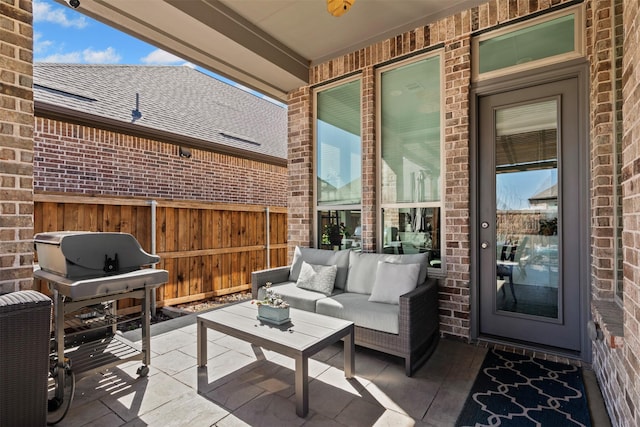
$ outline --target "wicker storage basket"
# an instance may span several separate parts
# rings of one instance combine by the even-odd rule
[[[0,296],[0,426],[46,426],[47,408],[47,383],[50,345],[51,310],[52,300],[44,294],[34,291],[19,291]]]

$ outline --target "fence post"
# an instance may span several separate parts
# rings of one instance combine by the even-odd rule
[[[266,226],[266,268],[271,268],[270,261],[270,211],[268,205],[266,208],[265,206],[266,218],[266,222],[265,220]]]

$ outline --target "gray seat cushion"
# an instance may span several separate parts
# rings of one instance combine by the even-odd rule
[[[338,289],[344,289],[346,284],[349,265],[349,254],[352,250],[345,250],[337,251],[320,249],[296,247],[294,253],[292,264],[290,270],[289,280],[293,282],[297,282],[303,261],[315,265],[337,265],[337,270],[334,287]]]
[[[282,296],[283,298],[291,307],[307,311],[314,312],[316,308],[316,302],[321,299],[328,297],[322,293],[304,289],[296,286],[296,282],[284,282],[280,284],[273,284],[272,287],[276,293]],[[258,292],[258,299],[264,298],[265,293],[264,288],[260,288]],[[334,289],[332,296],[342,292],[342,290]]]
[[[368,301],[369,296],[365,294],[349,293],[343,293],[336,295],[319,299],[316,303],[316,312],[321,314],[352,321],[357,326],[394,334],[399,334],[399,305],[373,302]]]

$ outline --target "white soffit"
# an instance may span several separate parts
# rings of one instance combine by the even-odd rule
[[[422,26],[441,18],[486,2],[481,0],[357,0],[349,12],[337,19],[326,12],[326,0],[80,0],[78,11],[187,60],[275,98],[285,101],[287,92],[308,84],[311,66],[356,50],[370,44]]]

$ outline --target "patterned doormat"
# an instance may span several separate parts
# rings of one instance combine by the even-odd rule
[[[505,426],[512,427],[535,426],[579,426],[590,427],[591,424],[581,369],[575,366],[533,358],[529,356],[511,353],[493,349],[488,352],[455,426]]]

